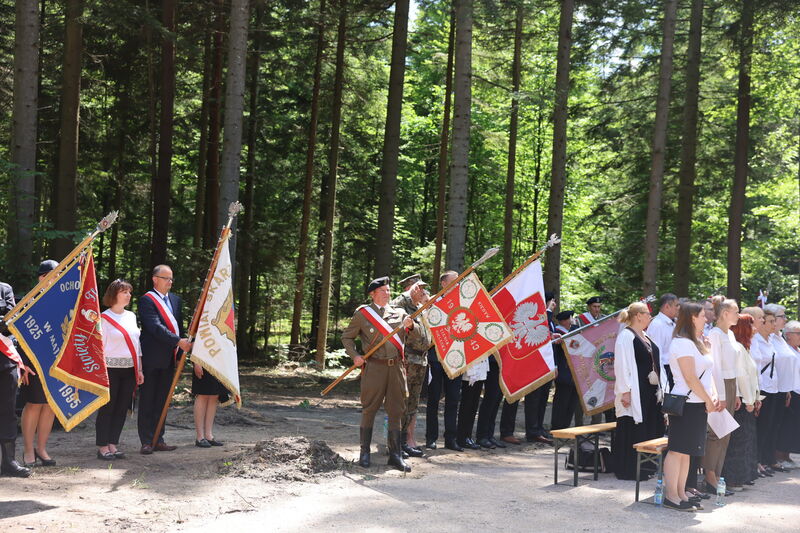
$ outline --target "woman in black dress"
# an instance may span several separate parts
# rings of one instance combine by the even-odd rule
[[[192,384],[192,393],[195,397],[194,412],[194,418],[197,438],[195,445],[202,448],[209,448],[213,446],[223,446],[222,442],[215,440],[213,434],[213,424],[218,404],[227,404],[230,400],[228,391],[210,372],[206,372],[198,362],[193,362],[194,370]]]
[[[665,424],[660,408],[661,395],[660,356],[658,346],[650,340],[644,331],[650,322],[651,317],[646,304],[636,301],[620,314],[619,321],[627,326],[617,336],[615,347],[615,405],[617,420],[617,426],[612,447],[612,462],[617,479],[636,480],[636,455],[633,444],[664,436]],[[640,473],[641,479],[646,479],[656,471],[653,466],[643,465]]]

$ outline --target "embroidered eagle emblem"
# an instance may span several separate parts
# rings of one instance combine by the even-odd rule
[[[516,348],[521,350],[523,341],[528,346],[533,347],[538,346],[545,342],[550,337],[550,332],[546,322],[546,313],[539,313],[537,302],[527,302],[522,304],[515,310],[512,322],[509,324],[514,335]]]
[[[459,312],[454,318],[450,326],[457,332],[463,334],[469,332],[474,326],[468,317],[466,312]]]
[[[216,327],[222,335],[226,337],[236,346],[235,321],[235,315],[233,305],[233,296],[232,291],[229,291],[215,318],[211,320],[212,325]]]

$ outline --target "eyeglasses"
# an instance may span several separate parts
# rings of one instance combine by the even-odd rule
[[[775,315],[776,318],[786,318],[786,317],[785,313],[784,315]]]
[[[157,276],[153,276],[161,279],[162,279],[166,281],[173,282],[174,280],[174,278],[170,277]]]

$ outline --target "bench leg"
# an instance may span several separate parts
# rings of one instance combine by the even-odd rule
[[[558,474],[559,450],[561,446],[561,440],[557,438],[554,438],[554,484],[557,485],[558,483]]]
[[[599,454],[599,434],[596,434],[594,438],[594,451],[593,455],[594,459],[594,481],[598,480],[598,476]]]
[[[642,461],[642,452],[637,452],[636,476],[635,498],[635,502],[639,502],[640,488],[640,472]]]
[[[574,460],[573,464],[574,474],[574,482],[573,484],[576,488],[578,485],[579,459],[579,445],[580,439],[576,438],[574,442]]]

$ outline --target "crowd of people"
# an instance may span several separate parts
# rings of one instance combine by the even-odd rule
[[[127,309],[132,299],[132,285],[121,278],[111,282],[105,291],[102,302],[107,309],[101,313],[103,347],[109,382],[110,400],[98,410],[95,423],[96,431],[97,459],[107,461],[127,458],[119,442],[127,414],[133,409],[134,398],[138,398],[137,426],[142,455],[172,451],[177,448],[164,442],[164,425],[155,437],[160,417],[169,394],[178,360],[183,352],[190,352],[193,343],[185,335],[181,299],[171,291],[174,281],[172,269],[167,265],[157,265],[152,272],[152,289],[139,298],[137,315]],[[2,475],[28,477],[33,467],[49,467],[57,464],[46,449],[55,418],[53,410],[48,404],[41,376],[34,371],[34,365],[26,351],[19,349],[22,361],[17,365],[7,357],[0,357],[0,440],[2,444]],[[224,445],[214,437],[213,426],[217,405],[227,400],[229,393],[215,377],[204,370],[200,364],[193,363],[192,388],[197,447],[204,448]],[[23,403],[21,426],[24,446],[21,461],[16,460],[17,417],[15,410],[18,381],[20,399]],[[15,306],[13,291],[8,284],[0,284],[5,312]],[[40,264],[38,271],[40,281],[59,264],[47,259]],[[4,334],[11,334],[3,323]]]

